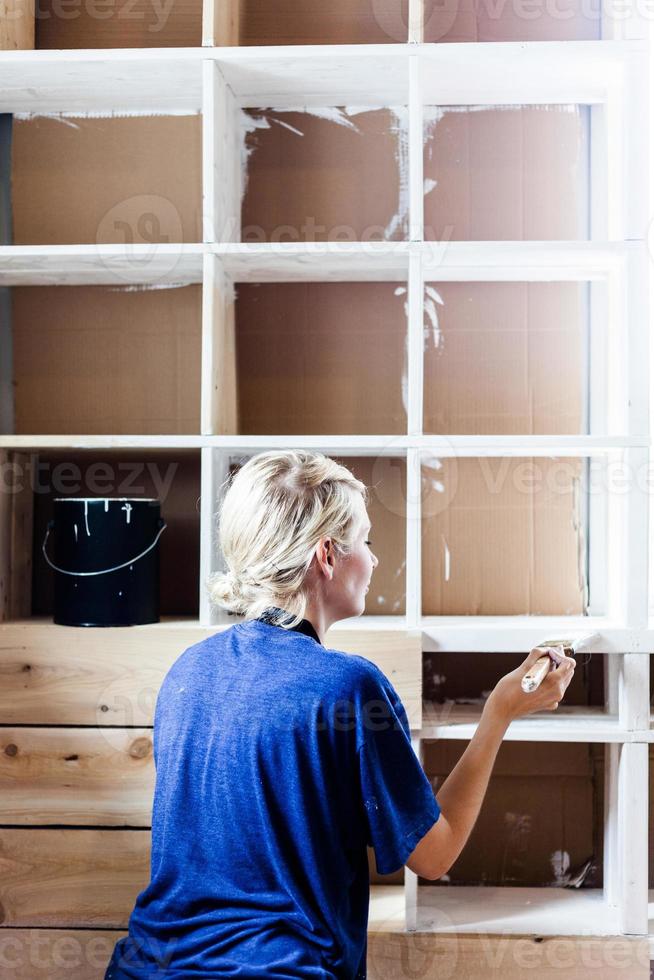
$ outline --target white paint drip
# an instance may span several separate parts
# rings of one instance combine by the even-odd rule
[[[407,291],[406,287],[397,287],[394,292],[394,295],[397,296],[405,295]],[[405,310],[406,312],[406,308],[405,306]]]
[[[405,334],[404,345],[403,364],[401,378],[401,396],[404,412],[408,417],[408,335]]]
[[[439,324],[437,308],[437,304],[443,306],[444,302],[441,296],[434,287],[425,285],[425,296],[424,311],[430,325],[425,324],[423,330],[424,346],[424,350],[427,351],[430,335],[434,347],[437,351],[441,345],[442,336]]]
[[[439,457],[431,456],[426,455],[423,459],[423,465],[432,469],[438,470],[442,469],[443,465]]]
[[[567,851],[555,850],[550,858],[550,861],[555,878],[556,885],[562,885],[566,883],[569,877],[570,861],[570,856]]]
[[[184,282],[164,282],[166,283],[140,284],[116,287],[107,287],[107,291],[121,293],[144,292],[146,291],[184,288],[189,284]]]
[[[450,582],[451,572],[451,554],[445,538],[443,534],[441,534],[444,552],[444,579],[446,582]]]
[[[352,113],[349,112],[347,107],[343,108],[335,107],[308,107],[300,110],[282,110],[285,111],[301,111],[335,124],[340,125],[353,130],[358,133],[360,131],[356,125],[347,117],[366,111],[363,107],[355,107]]]
[[[104,507],[105,513],[107,513],[109,508],[109,500],[107,499],[105,499],[104,503]]]
[[[74,531],[75,541],[77,544],[78,540],[78,527],[76,523],[74,523]]]
[[[423,192],[424,197],[431,192],[437,185],[437,180],[429,178],[424,179]]]
[[[131,515],[132,505],[128,502],[126,502],[121,509],[126,512],[126,522],[129,526],[131,519]]]
[[[377,601],[378,605],[385,605],[386,603],[386,599],[383,595],[378,595],[377,597]]]
[[[88,521],[88,500],[84,500],[84,505],[85,529],[88,537],[90,533]]]
[[[435,673],[434,672],[431,676],[432,683],[435,685],[439,685],[443,684],[446,680],[446,675]]]
[[[300,136],[304,136],[303,132],[289,124],[277,119],[273,119],[272,121],[284,128],[295,134]]]

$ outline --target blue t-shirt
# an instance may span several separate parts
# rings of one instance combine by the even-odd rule
[[[395,690],[383,673],[365,658],[328,649],[306,632],[290,631],[262,620],[249,620],[219,632],[184,651],[166,675],[157,700],[154,725],[155,790],[152,825],[151,881],[138,897],[129,922],[129,935],[117,943],[106,977],[182,979],[224,977],[265,978],[269,980],[360,980],[365,977],[369,884],[366,844],[374,847],[378,872],[397,871],[440,815],[439,805],[411,745],[406,713]]]

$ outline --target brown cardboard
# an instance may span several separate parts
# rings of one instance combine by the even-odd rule
[[[12,315],[15,392],[16,434],[193,434],[200,430],[201,286],[191,285],[180,288],[143,290],[116,289],[108,287],[22,287],[13,289]]]
[[[147,0],[67,0],[39,0],[36,37],[36,47],[43,49],[181,47],[200,46],[202,42],[202,0],[163,0],[157,3]]]
[[[579,527],[578,498],[574,492],[581,478],[583,462],[577,459],[441,458],[428,460],[422,468],[422,565],[423,611],[426,615],[570,615],[584,613],[584,544]]]
[[[431,314],[425,317],[424,368],[424,432],[442,434],[581,434],[584,430],[582,391],[582,354],[586,324],[583,314],[583,296],[587,284],[536,282],[449,282],[428,284],[426,300]],[[429,316],[438,318],[434,327]]]
[[[308,112],[278,112],[271,110],[249,110],[250,122],[245,140],[247,155],[247,182],[242,211],[242,240],[249,242],[276,241],[308,241],[405,240],[407,233],[406,144],[398,134],[399,121],[390,109],[359,112],[351,116],[341,109],[329,109],[330,119]],[[400,183],[406,190],[400,203]]]
[[[365,615],[403,615],[405,611],[406,583],[406,465],[404,460],[396,457],[337,457],[339,461],[354,473],[369,489],[368,513],[372,527],[369,536],[373,553],[377,556],[379,563],[373,573],[364,611]]]
[[[405,371],[406,317],[406,283],[361,282],[357,283],[297,283],[241,284],[237,287],[236,312],[236,340],[240,431],[244,434],[401,434],[406,433],[406,414],[402,398],[402,378]]]
[[[253,0],[240,0],[240,43],[244,45],[281,44],[328,44],[405,43],[408,39],[408,0],[339,0],[326,4],[320,0],[279,0],[274,4]]]
[[[594,820],[597,804],[594,782],[596,771],[596,746],[578,743],[504,742],[500,748],[476,824],[459,858],[439,883],[536,886],[564,884],[566,873],[577,870],[590,858],[596,865],[585,884],[599,885],[601,846],[598,830],[602,819]],[[425,769],[438,796],[439,788],[453,769],[466,748],[465,742],[441,740],[424,743]]]
[[[425,239],[438,241],[547,240],[584,239],[588,237],[588,226],[583,214],[587,195],[586,159],[583,152],[585,114],[564,106],[509,106],[499,109],[458,107],[446,109],[440,121],[426,121],[424,156],[425,200]]]
[[[500,0],[486,0],[482,3],[466,0],[455,3],[443,3],[438,0],[424,0],[424,41],[429,42],[524,41],[593,40],[601,38],[601,20],[599,0],[587,4],[579,0],[562,0],[554,5],[532,3],[527,0],[514,0],[507,2]]]
[[[201,120],[199,115],[163,117],[89,118],[16,120],[13,128],[12,155],[12,196],[14,244],[57,244],[179,242],[202,241]]]
[[[461,704],[482,704],[490,692],[504,675],[518,667],[525,659],[526,654],[506,653],[466,653],[440,652],[425,652],[423,656],[423,697],[441,704],[451,701]],[[604,710],[604,656],[583,653],[577,656],[575,674],[565,693],[565,706],[595,706],[600,710]]]
[[[158,497],[161,502],[161,514],[168,526],[160,538],[160,607],[162,616],[198,616],[200,529],[199,503],[200,491],[200,451],[178,451],[174,454],[152,450],[144,451],[119,451],[38,453],[39,479],[34,496],[33,580],[32,615],[51,616],[53,607],[53,579],[40,550],[48,521],[52,516],[52,499],[57,496]]]

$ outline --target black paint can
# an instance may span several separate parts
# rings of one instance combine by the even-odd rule
[[[160,500],[147,498],[54,498],[54,519],[49,522],[42,548],[45,559],[54,571],[54,623],[69,626],[126,626],[159,622],[159,539],[166,526],[160,515]]]

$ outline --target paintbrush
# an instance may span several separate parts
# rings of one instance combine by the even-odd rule
[[[597,638],[597,633],[583,635],[575,639],[560,639],[544,641],[533,648],[547,650],[531,667],[521,680],[522,690],[526,693],[530,693],[536,690],[552,668],[552,661],[558,662],[554,650],[560,650],[561,659],[565,657],[573,657],[583,646],[587,646],[591,641]]]

